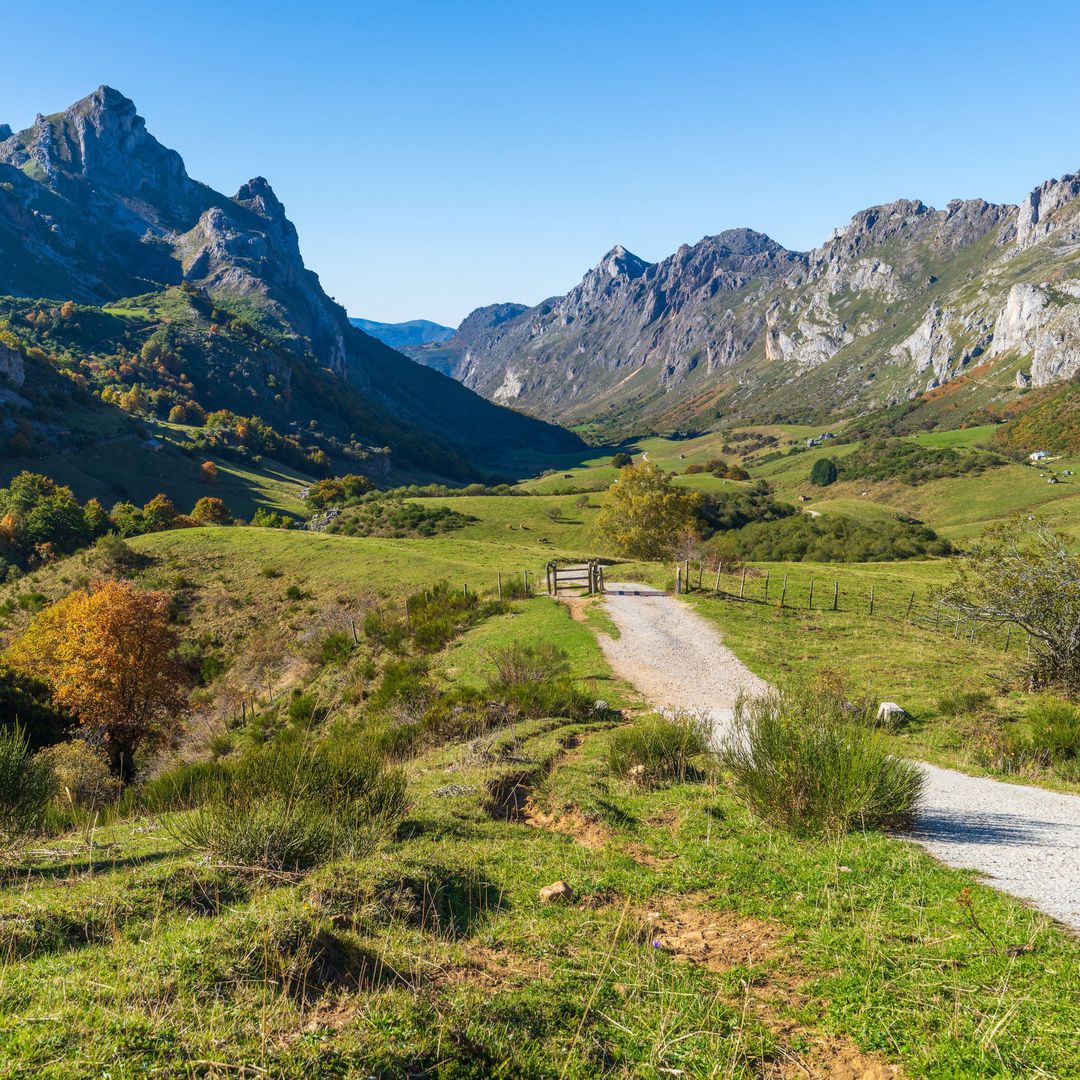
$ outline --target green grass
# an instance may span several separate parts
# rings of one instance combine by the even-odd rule
[[[826,1076],[837,1044],[903,1064],[911,1075],[942,1077],[1078,1075],[1070,1037],[1076,1026],[1080,942],[1029,908],[933,861],[913,845],[866,832],[823,845],[760,827],[720,783],[682,783],[652,791],[612,777],[607,764],[620,727],[543,718],[494,732],[482,747],[450,742],[407,763],[411,804],[406,822],[378,853],[293,877],[241,876],[208,867],[182,851],[153,818],[63,838],[5,873],[0,886],[0,929],[7,959],[0,973],[0,1058],[27,1076],[209,1075],[242,1069],[276,1076],[429,1074],[458,1077],[716,1076],[753,1077],[771,1061],[799,1060]],[[607,671],[592,632],[545,599],[469,630],[439,662],[448,677],[470,680],[486,650],[508,640],[553,640],[566,648],[579,678]],[[506,786],[517,783],[532,799],[533,825],[498,812]],[[569,883],[578,899],[571,905],[541,905],[536,891],[557,878]],[[692,936],[701,927],[719,933],[707,954]]]

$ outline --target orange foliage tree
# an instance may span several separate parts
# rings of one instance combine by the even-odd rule
[[[211,460],[206,460],[200,467],[199,477],[202,482],[207,483],[212,483],[216,482],[218,475],[218,470],[216,464]]]
[[[47,682],[55,702],[75,711],[81,725],[100,736],[115,773],[125,780],[131,779],[135,751],[162,744],[176,731],[186,702],[180,666],[175,656],[178,640],[169,620],[169,595],[164,592],[139,592],[130,583],[106,580],[93,583],[88,590],[77,590],[39,613],[21,636],[7,649],[6,658],[11,667]]]

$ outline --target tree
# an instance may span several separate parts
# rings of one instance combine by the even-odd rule
[[[186,407],[182,404],[177,404],[172,406],[168,414],[168,422],[176,424],[186,424],[188,421],[188,413]]]
[[[146,531],[151,532],[164,531],[172,528],[178,516],[178,512],[172,502],[163,494],[159,493],[150,500],[143,508],[143,518]]]
[[[987,529],[965,558],[955,562],[955,579],[941,595],[941,601],[963,616],[1008,622],[1028,632],[1031,652],[1025,662],[1031,687],[1055,685],[1073,694],[1080,692],[1080,558],[1071,549],[1071,539],[1037,519],[1002,523]]]
[[[598,533],[609,539],[621,554],[640,559],[660,559],[669,554],[673,543],[683,541],[688,530],[696,533],[701,531],[697,515],[702,499],[699,493],[674,487],[670,476],[652,462],[643,462],[623,469],[618,480],[609,488],[595,526]]]
[[[220,525],[227,524],[231,519],[231,514],[225,503],[218,497],[202,497],[196,503],[189,517],[198,525]]]
[[[96,539],[104,535],[110,530],[111,524],[108,514],[98,499],[92,498],[84,504],[83,515],[86,527],[91,538]]]
[[[612,459],[612,465],[617,468],[621,469],[633,465],[633,458],[628,452],[617,452]]]
[[[829,486],[837,480],[837,468],[833,460],[826,458],[821,458],[813,463],[810,475],[810,482],[817,486]]]
[[[146,530],[145,520],[142,510],[131,502],[124,501],[114,504],[110,514],[110,519],[119,536],[124,537],[129,537],[143,534]]]
[[[205,460],[200,467],[199,480],[205,483],[212,483],[216,482],[218,475],[218,469],[215,463],[211,460]]]
[[[169,619],[170,597],[166,592],[140,592],[128,583],[104,579],[85,590],[77,590],[36,615],[24,633],[7,649],[7,661],[17,670],[48,683],[55,703],[74,711],[80,725],[101,739],[114,773],[125,781],[132,777],[136,750],[161,744],[176,731],[185,702],[180,667],[174,656],[178,641]]]

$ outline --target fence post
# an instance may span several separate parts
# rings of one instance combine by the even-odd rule
[[[722,566],[722,562],[718,560],[714,590],[714,594],[718,597],[720,589],[719,590]]]
[[[1009,650],[1010,643],[1011,637],[1011,624],[1007,624],[1007,633],[1005,645],[1004,649],[1004,653],[1007,654]]]
[[[529,594],[529,584],[528,580],[529,572],[527,569],[523,571],[523,579],[524,585],[525,597],[528,598]]]
[[[698,591],[701,591],[702,585],[703,564],[699,561],[698,587],[697,585]]]
[[[969,643],[974,643],[978,619],[975,617],[973,619],[969,639]]]
[[[814,581],[811,576],[809,587],[809,598],[808,609],[813,610]]]
[[[676,563],[676,582],[675,589],[676,595],[680,594],[682,590],[681,587],[681,568],[680,564]]]
[[[689,560],[685,559],[683,567],[683,581],[685,594],[688,594],[692,591],[690,577],[689,564]]]
[[[838,609],[838,581],[834,579],[834,593],[833,598],[832,609],[835,613]]]
[[[909,620],[915,599],[915,591],[913,590],[909,599],[909,602],[905,616],[905,621]]]
[[[740,589],[739,596],[740,600],[744,599],[746,574],[746,568],[744,564],[741,572]]]
[[[961,614],[958,610],[956,617],[954,632],[954,640],[959,638],[959,630],[961,618]]]
[[[769,569],[766,569],[764,584],[764,594],[763,603],[767,604],[768,600],[768,595],[770,575]]]
[[[779,605],[780,609],[784,609],[788,576],[786,572],[783,581],[781,596]]]
[[[874,587],[872,584],[870,588],[869,605],[869,615],[872,616],[874,612],[874,602],[875,598]]]

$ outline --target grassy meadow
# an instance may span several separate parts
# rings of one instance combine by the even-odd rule
[[[641,782],[614,767],[618,741],[651,720],[638,694],[609,671],[596,635],[618,633],[597,597],[568,606],[523,594],[522,581],[542,591],[545,562],[603,558],[607,577],[673,587],[674,564],[621,560],[595,522],[615,470],[610,450],[533,463],[538,475],[507,494],[415,498],[465,516],[464,525],[436,536],[371,537],[260,528],[208,527],[136,536],[127,573],[140,588],[168,589],[185,660],[197,675],[191,720],[175,750],[146,760],[143,782],[93,813],[55,815],[47,833],[0,861],[0,1076],[715,1077],[1080,1077],[1072,1036],[1080,1022],[1080,940],[1045,916],[935,861],[908,841],[875,831],[802,839],[752,817],[708,754],[694,759],[684,782]],[[695,572],[689,602],[755,672],[775,684],[840,673],[854,695],[902,703],[911,719],[886,737],[897,753],[971,771],[1080,791],[1080,783],[1046,770],[1009,770],[995,753],[1004,733],[1024,731],[1032,701],[1015,677],[1024,642],[996,627],[957,627],[934,616],[933,595],[952,575],[946,559],[883,563],[749,563],[743,573]],[[815,458],[857,453],[857,444],[786,453],[819,430],[787,425],[684,439],[645,438],[622,448],[677,473],[676,483],[710,493],[767,480],[778,500],[867,521],[910,513],[960,543],[1008,513],[1039,510],[1071,529],[1071,484],[1017,463],[911,487],[894,481],[813,488],[807,480]],[[296,869],[234,863],[192,843],[184,825],[204,812],[196,794],[253,754],[320,744],[355,747],[403,777],[406,802],[374,832],[370,846]],[[37,609],[110,570],[93,551],[45,566],[0,588],[5,636],[18,635]],[[249,475],[222,461],[216,495],[299,513],[302,476],[264,464]],[[942,450],[985,445],[994,428],[912,436]],[[720,458],[749,470],[743,483],[687,469]],[[513,656],[544,670],[500,683],[497,666]],[[420,637],[416,614],[443,580],[450,586]],[[573,891],[572,903],[541,903],[538,890],[561,880]]]

